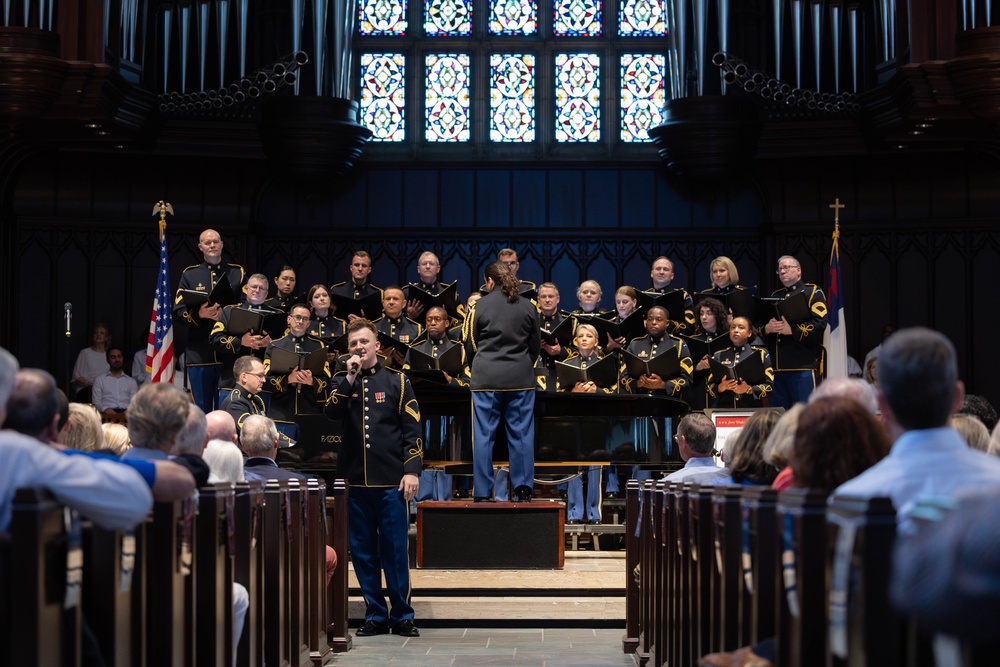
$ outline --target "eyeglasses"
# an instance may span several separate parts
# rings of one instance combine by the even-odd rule
[[[268,290],[266,285],[260,286],[262,285],[248,285],[246,289],[248,290],[246,291],[264,291]]]
[[[779,275],[785,272],[791,271],[800,267],[796,265],[787,265],[783,266],[779,266],[776,272]]]
[[[290,315],[289,317],[293,320],[299,322],[305,322],[310,320],[310,317],[306,316],[296,315]]]
[[[262,381],[266,378],[266,374],[264,373],[252,373],[248,372],[247,375],[250,375],[256,377],[260,380]]]

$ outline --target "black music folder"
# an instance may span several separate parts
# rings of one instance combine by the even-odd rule
[[[569,346],[573,343],[575,323],[571,316],[565,316],[563,320],[553,329],[547,332],[543,327],[540,332],[543,341],[550,345],[554,345],[558,342],[564,348]]]
[[[637,293],[637,302],[644,312],[648,312],[649,308],[656,306],[660,306],[666,308],[671,319],[680,322],[684,322],[685,301],[683,289],[676,289],[666,293],[661,293],[649,291],[642,291]]]
[[[688,346],[692,360],[696,363],[706,356],[711,358],[715,353],[732,347],[732,343],[728,335],[721,335],[708,342],[692,337],[682,335],[678,337]]]
[[[758,301],[750,289],[738,289],[726,294],[698,293],[693,296],[696,316],[699,311],[699,303],[707,298],[713,298],[723,303],[732,313],[733,317],[746,317],[752,321],[759,321],[759,314]]]
[[[680,359],[677,355],[675,346],[666,351],[649,360],[643,359],[627,351],[623,351],[622,359],[630,376],[637,379],[643,375],[656,375],[665,380],[681,375]]]
[[[228,333],[239,336],[251,331],[256,335],[269,334],[273,340],[282,337],[287,329],[287,314],[283,312],[269,309],[262,309],[235,307],[230,310],[230,318],[227,328]]]
[[[458,316],[457,287],[457,282],[453,282],[445,287],[440,294],[434,295],[427,291],[417,286],[411,284],[406,287],[406,300],[418,300],[423,306],[425,312],[432,307],[444,307],[450,316],[454,317]]]
[[[579,323],[590,324],[596,328],[599,334],[598,344],[603,347],[607,346],[609,337],[614,340],[622,337],[626,337],[626,344],[632,340],[646,335],[645,322],[645,313],[637,310],[619,323],[616,315],[612,313],[611,320],[600,317],[593,317]]]
[[[462,371],[462,356],[463,350],[461,344],[455,344],[438,357],[434,357],[414,348],[409,349],[409,365],[411,371],[440,370],[453,377],[460,375]]]
[[[210,293],[198,290],[182,289],[181,293],[185,306],[188,310],[197,311],[204,303],[216,304],[223,306],[231,305],[239,303],[239,299],[236,294],[231,284],[227,275],[223,274]]]
[[[709,362],[713,380],[717,383],[724,377],[737,381],[742,380],[751,385],[764,384],[768,381],[760,353],[755,353],[733,366],[727,366],[710,357]]]
[[[331,304],[335,316],[346,321],[349,315],[355,315],[373,321],[381,317],[383,313],[382,298],[378,291],[358,299],[330,293]]]
[[[324,347],[310,353],[300,352],[301,353],[292,352],[272,346],[270,353],[269,373],[276,375],[287,375],[297,368],[301,370],[310,370],[314,377],[325,376],[325,366],[327,362],[327,352]]]
[[[616,359],[613,355],[608,355],[597,361],[588,365],[586,369],[562,362],[557,361],[555,365],[559,384],[562,389],[570,389],[578,382],[592,381],[597,386],[605,389],[613,387],[618,382],[618,367]]]
[[[814,317],[809,305],[809,299],[803,290],[786,298],[778,297],[765,297],[758,300],[762,303],[761,314],[762,322],[772,318],[779,319],[783,316],[789,324],[796,324],[810,320]]]

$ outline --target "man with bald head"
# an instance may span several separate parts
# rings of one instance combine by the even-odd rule
[[[236,295],[240,294],[245,283],[245,271],[241,265],[222,262],[222,252],[224,245],[218,232],[207,228],[199,237],[198,248],[202,255],[203,262],[186,268],[182,273],[174,303],[174,320],[187,330],[187,343],[185,348],[188,383],[195,401],[206,413],[215,408],[222,367],[209,341],[212,329],[227,304],[203,303],[196,309],[186,307],[182,290],[198,291],[208,295],[223,277],[227,277]]]
[[[235,420],[231,414],[224,410],[215,410],[206,415],[207,426],[206,437],[206,441],[217,440],[221,440],[238,444],[238,434]]]

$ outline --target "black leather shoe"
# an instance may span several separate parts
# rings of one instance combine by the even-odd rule
[[[405,620],[398,625],[392,628],[392,633],[404,637],[419,637],[420,635],[419,631],[414,624],[412,620]]]
[[[512,498],[513,502],[530,502],[532,499],[532,488],[525,486],[519,486],[514,491],[514,497]]]
[[[387,634],[390,632],[389,627],[385,624],[369,620],[360,628],[356,632],[356,636],[361,637],[366,637]]]
[[[485,502],[490,502],[492,498],[488,497],[483,497],[477,496],[474,498],[474,502],[478,503]]]

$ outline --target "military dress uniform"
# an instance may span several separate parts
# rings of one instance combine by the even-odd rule
[[[549,390],[555,391],[557,387],[557,380],[555,362],[568,359],[572,351],[570,346],[560,345],[561,349],[558,356],[552,356],[542,349],[535,364],[537,385],[540,390],[545,391]],[[551,316],[546,316],[540,312],[539,317],[541,329],[551,332],[571,315],[565,311],[558,310]],[[574,320],[573,329],[576,325]]]
[[[694,369],[692,373],[692,381],[686,392],[686,400],[693,410],[702,411],[711,406],[708,392],[707,383],[711,373],[709,369],[700,370]],[[707,332],[699,329],[699,332],[690,338],[704,342],[711,342],[722,337],[728,339],[729,332],[720,330],[713,333]],[[695,367],[702,360],[692,358],[692,361]]]
[[[424,340],[410,347],[433,358],[438,358],[453,347],[457,346],[461,348],[462,374],[452,377],[449,387],[469,389],[470,372],[461,343],[449,337],[441,340],[436,340],[427,336]],[[468,417],[441,416],[426,420],[422,426],[426,445],[425,451],[436,449],[444,453],[449,429],[455,429],[458,424],[463,426],[462,432],[468,431]],[[450,500],[452,496],[453,476],[437,469],[423,469],[420,478],[420,487],[416,498],[417,502],[427,500]],[[459,479],[459,488],[466,492],[471,485],[469,478],[465,476]],[[466,442],[463,437],[462,448],[471,456],[471,443]],[[404,369],[409,368],[410,360],[408,353]]]
[[[671,329],[668,333],[675,336],[680,335],[692,335],[696,329],[696,317],[694,311],[693,298],[684,288],[675,288],[668,285],[661,288],[651,287],[645,291],[648,293],[663,294],[670,293],[678,289],[680,289],[684,299],[684,314],[683,319],[678,318],[676,313],[670,313],[670,325]]]
[[[382,295],[383,290],[372,285],[368,280],[362,285],[357,285],[352,281],[344,281],[331,286],[329,290],[331,294],[357,300],[376,293]]]
[[[263,305],[275,310],[279,310],[286,313],[290,312],[291,307],[297,304],[305,304],[305,295],[293,293],[286,297],[274,296],[270,297],[264,301]]]
[[[399,486],[404,473],[419,476],[421,470],[423,441],[420,433],[420,412],[412,387],[404,375],[376,363],[371,369],[361,369],[353,385],[346,374],[334,376],[331,394],[324,411],[328,418],[344,422],[343,444],[338,461],[338,476],[348,479],[351,489],[349,496],[349,538],[351,559],[366,603],[365,620],[394,627],[415,616],[411,602],[407,547],[409,520],[407,505]],[[391,609],[387,607],[380,583],[384,571]]]
[[[345,334],[348,326],[346,321],[331,314],[323,317],[313,314],[307,330],[307,334],[312,337],[317,338],[323,341],[328,345],[338,338]]]
[[[244,420],[251,415],[266,415],[266,406],[260,395],[250,393],[243,387],[237,385],[222,402],[220,409],[227,412],[233,417],[237,427],[237,431],[241,430]]]
[[[739,348],[734,347],[714,353],[713,358],[724,366],[733,367],[738,363],[755,355],[759,356],[765,371],[766,381],[756,385],[751,385],[751,392],[744,394],[738,394],[730,391],[719,393],[717,389],[717,383],[711,380],[706,384],[711,408],[737,408],[742,409],[763,407],[762,399],[773,391],[774,372],[768,351],[764,348],[747,344]]]
[[[806,321],[790,325],[793,334],[787,335],[774,333],[766,335],[775,371],[774,390],[770,401],[772,406],[788,408],[797,402],[805,402],[817,384],[818,375],[822,373],[825,354],[823,339],[828,317],[827,305],[822,290],[814,284],[805,283],[800,280],[789,287],[780,289],[771,294],[775,297],[786,298],[805,291],[812,317]]]
[[[498,287],[475,303],[465,322],[463,340],[470,358],[474,424],[473,429],[475,492],[477,498],[487,499],[494,486],[492,458],[497,428],[503,415],[507,424],[510,480],[516,492],[530,494],[534,484],[534,409],[536,380],[533,366],[539,354],[541,338],[537,307],[522,297],[515,303],[509,303],[503,291]]]
[[[665,383],[665,389],[650,390],[638,387],[638,378],[631,378],[623,365],[621,373],[623,389],[628,393],[638,394],[645,393],[652,395],[663,395],[676,398],[681,398],[686,387],[690,385],[693,366],[688,347],[683,341],[668,335],[657,337],[647,335],[630,342],[626,351],[644,360],[648,360],[663,354],[677,354],[681,371],[679,375],[673,378],[662,378]]]
[[[222,362],[222,368],[218,388],[226,388],[235,386],[235,380],[231,369],[237,357],[247,354],[255,356],[264,361],[266,349],[243,350],[240,336],[227,332],[232,316],[232,310],[237,309],[248,310],[270,315],[281,312],[263,305],[255,307],[247,303],[243,303],[236,306],[228,306],[223,309],[219,319],[214,325],[211,332],[210,341],[217,354],[217,358]]]
[[[309,353],[326,348],[324,342],[308,335],[296,337],[290,333],[272,342],[266,348],[264,364],[267,375],[266,384],[271,395],[269,410],[269,416],[276,421],[294,423],[297,415],[315,415],[322,414],[322,408],[326,400],[330,378],[330,371],[328,363],[324,365],[325,373],[322,377],[314,374],[312,385],[290,384],[288,374],[278,375],[272,374],[270,370],[270,361],[273,349],[276,348],[295,353]]]
[[[210,342],[211,333],[216,322],[199,318],[197,309],[191,311],[185,306],[182,290],[193,290],[209,294],[223,275],[227,276],[235,294],[240,294],[246,280],[244,268],[238,264],[226,263],[214,265],[203,262],[184,269],[180,279],[173,310],[174,321],[183,323],[187,328],[187,342],[185,348],[185,368],[194,402],[207,413],[215,409],[222,370],[221,364]]]

